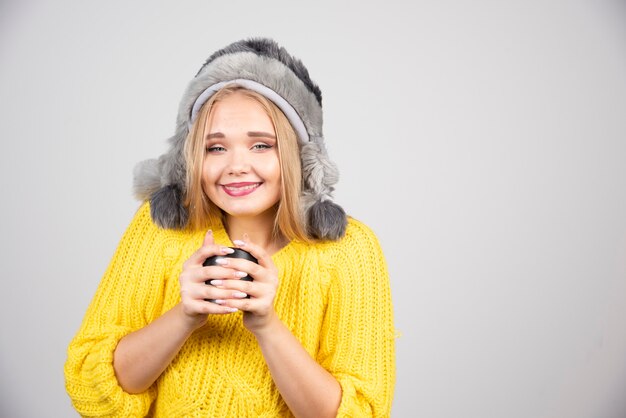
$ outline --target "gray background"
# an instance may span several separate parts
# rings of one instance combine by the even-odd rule
[[[64,388],[62,370],[67,345],[76,330],[125,227],[139,204],[131,196],[131,171],[137,161],[161,155],[173,130],[178,101],[183,89],[208,54],[234,40],[253,35],[272,36],[304,61],[324,92],[326,136],[330,152],[343,173],[335,196],[349,213],[370,225],[380,237],[390,268],[397,327],[397,383],[393,417],[617,418],[626,416],[626,13],[625,2],[564,0],[459,1],[249,1],[106,1],[3,0],[0,4],[0,85],[2,286],[0,310],[0,416],[5,417],[75,417]]]

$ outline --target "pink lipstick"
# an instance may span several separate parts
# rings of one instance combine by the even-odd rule
[[[230,183],[221,185],[226,194],[230,196],[237,197],[245,196],[250,194],[256,190],[262,183],[260,182],[238,182],[236,183]]]

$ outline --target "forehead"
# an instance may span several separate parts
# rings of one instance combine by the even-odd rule
[[[233,129],[250,130],[264,130],[274,133],[274,127],[272,121],[263,105],[254,98],[237,91],[229,94],[215,102],[212,107],[206,122],[206,126],[210,131],[215,130]]]

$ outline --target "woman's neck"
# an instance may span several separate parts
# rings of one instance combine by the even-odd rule
[[[224,221],[224,225],[231,240],[244,240],[244,234],[248,235],[247,240],[265,249],[270,255],[273,254],[287,244],[287,240],[279,234],[278,238],[274,233],[274,221],[276,216],[274,211],[270,211],[254,217],[234,217],[226,215]]]

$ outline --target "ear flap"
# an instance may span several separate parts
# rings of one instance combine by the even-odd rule
[[[344,236],[346,231],[347,221],[346,215],[343,209],[338,205],[330,201],[318,201],[311,206],[307,213],[307,221],[310,233],[314,238],[319,239],[336,240]]]
[[[161,187],[161,171],[158,159],[150,159],[141,162],[136,165],[133,172],[133,191],[136,198],[141,201],[145,201],[149,199],[151,195]]]
[[[134,173],[133,188],[135,196],[142,201],[150,200],[151,208],[151,217],[158,226],[168,229],[182,229],[187,225],[189,216],[188,211],[183,205],[184,200],[185,174],[184,144],[187,134],[186,125],[179,127],[175,135],[168,140],[171,145],[169,150],[157,159],[151,159],[140,162],[135,166]]]
[[[188,224],[189,216],[187,209],[183,205],[183,193],[178,185],[173,184],[162,187],[151,195],[150,200],[151,217],[156,224],[163,228],[176,229],[182,229]]]
[[[328,157],[323,142],[323,138],[319,137],[316,142],[301,144],[301,154],[303,181],[305,187],[302,198],[302,202],[305,209],[308,231],[315,239],[323,239],[336,240],[342,237],[345,233],[347,222],[345,211],[338,205],[331,201],[331,194],[338,180],[339,174],[336,166]]]

